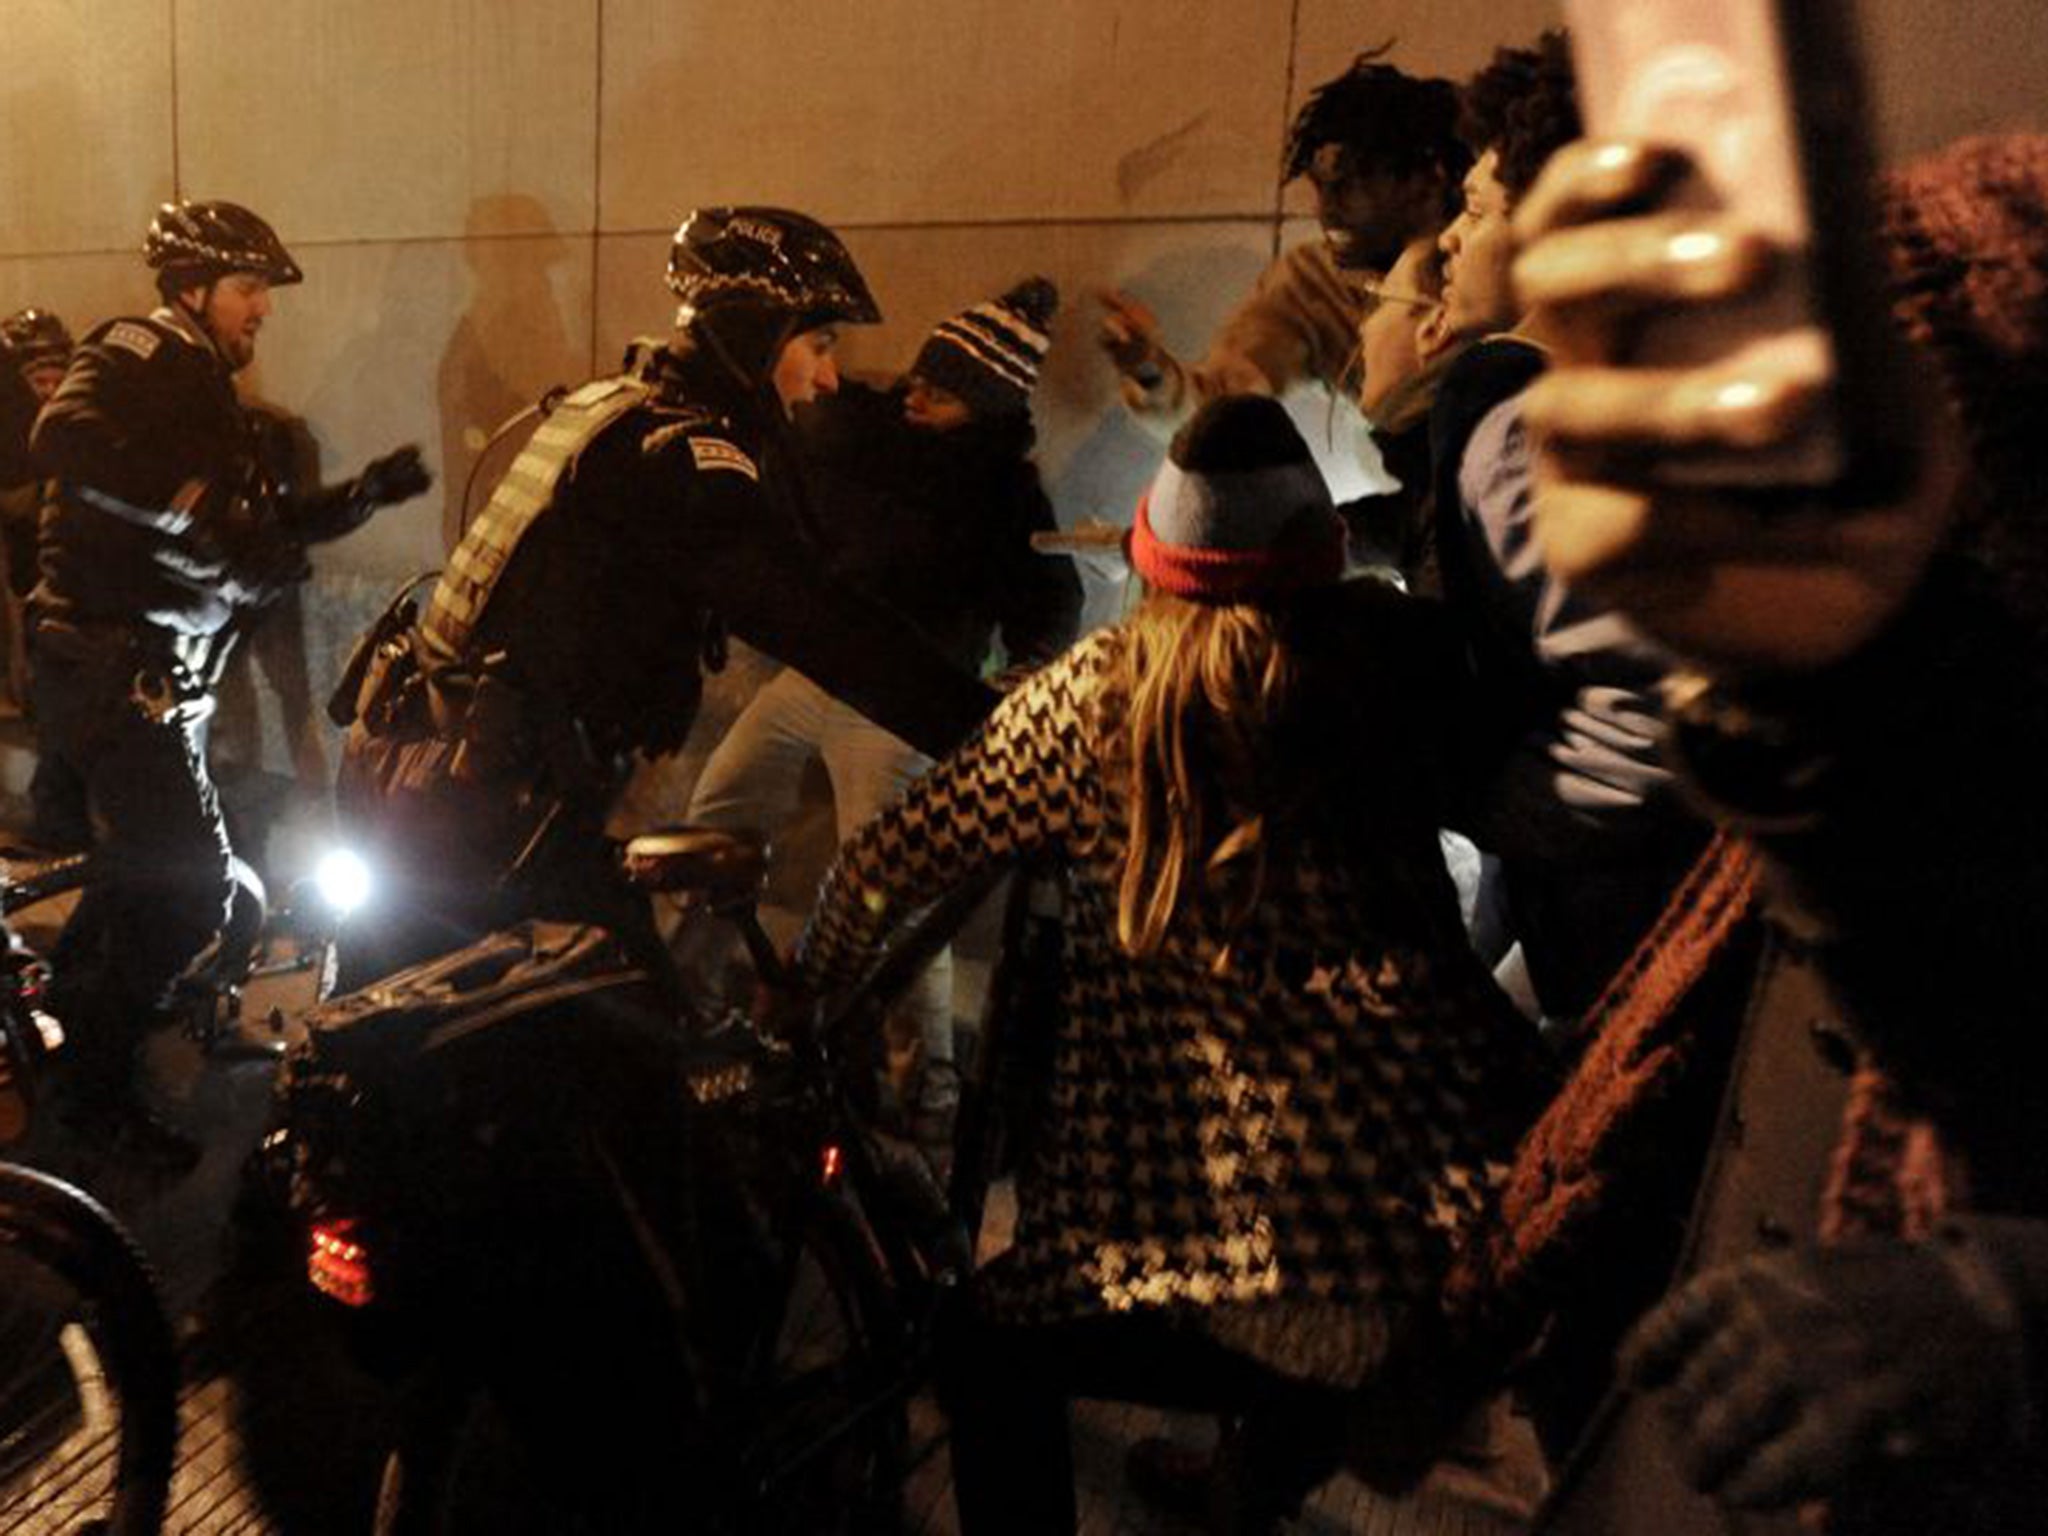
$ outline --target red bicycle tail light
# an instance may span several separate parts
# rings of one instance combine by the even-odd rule
[[[314,1288],[344,1305],[360,1308],[374,1300],[371,1256],[361,1237],[359,1222],[353,1218],[334,1218],[314,1222],[309,1230],[307,1268],[308,1280]]]
[[[821,1183],[829,1187],[837,1182],[843,1169],[843,1150],[837,1143],[827,1143],[823,1149],[821,1157]]]

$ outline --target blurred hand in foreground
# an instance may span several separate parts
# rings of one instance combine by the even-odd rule
[[[1767,673],[1816,669],[1844,659],[1871,638],[1904,603],[1948,529],[1963,457],[1947,411],[1929,395],[1898,428],[1923,433],[1914,483],[1900,500],[1884,505],[1800,504],[1674,484],[1659,471],[1675,457],[1704,450],[1763,453],[1793,439],[1830,383],[1828,374],[1782,360],[1724,362],[1692,368],[1632,366],[1626,362],[1637,325],[1648,315],[1719,304],[1759,286],[1778,256],[1768,240],[1713,213],[1664,206],[1687,163],[1673,152],[1638,145],[1587,141],[1559,152],[1517,211],[1515,282],[1524,306],[1541,314],[1556,364],[1527,395],[1524,415],[1539,445],[1538,530],[1546,560],[1559,577],[1597,593],[1677,652],[1714,671]]]

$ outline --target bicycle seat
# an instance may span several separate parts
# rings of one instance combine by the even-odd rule
[[[627,840],[620,853],[620,865],[629,884],[643,891],[691,895],[713,906],[755,900],[765,884],[770,843],[763,834],[748,830],[732,831],[684,825],[645,832]]]

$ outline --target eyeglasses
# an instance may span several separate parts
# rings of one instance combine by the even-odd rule
[[[1431,309],[1439,306],[1442,300],[1403,292],[1372,281],[1362,281],[1356,285],[1361,293],[1378,303],[1401,305],[1417,309]]]

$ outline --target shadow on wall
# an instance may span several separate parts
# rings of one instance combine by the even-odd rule
[[[542,203],[527,194],[501,194],[475,199],[468,213],[463,250],[473,284],[469,303],[449,339],[437,373],[437,398],[440,410],[444,548],[451,548],[532,429],[530,420],[494,439],[500,428],[535,404],[536,397],[512,381],[519,376],[518,358],[577,356],[582,348],[573,344],[549,274],[570,256],[568,243],[554,228]],[[572,386],[583,382],[579,377],[552,381]]]

